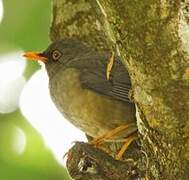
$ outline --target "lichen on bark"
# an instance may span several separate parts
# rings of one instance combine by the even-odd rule
[[[99,50],[108,48],[108,46],[106,40],[105,35],[98,20],[95,18],[94,13],[91,6],[88,1],[84,0],[74,1],[76,0],[64,0],[60,1],[58,0],[54,0],[53,3],[53,19],[50,33],[50,37],[53,42],[57,39],[66,38],[73,37],[71,38],[76,38],[85,42],[92,47]]]
[[[175,0],[176,1],[164,0],[148,0],[144,1],[138,0],[119,0],[115,1],[107,0],[80,0],[76,1],[72,0],[53,0],[53,20],[51,30],[51,40],[54,40],[67,37],[74,37],[85,42],[93,48],[100,51],[109,49],[114,50],[122,57],[122,61],[126,64],[132,81],[132,95],[137,108],[137,122],[139,130],[142,149],[141,153],[141,157],[135,159],[138,164],[137,170],[143,172],[145,166],[146,178],[151,179],[189,179],[188,167],[189,163],[189,92],[189,63],[188,59],[189,55],[189,34],[188,15],[189,3],[187,0],[183,1]]]

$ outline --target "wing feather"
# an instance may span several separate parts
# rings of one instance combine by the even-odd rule
[[[107,80],[106,75],[107,58],[105,57],[100,57],[95,59],[96,63],[95,68],[90,68],[90,66],[82,71],[80,78],[83,88],[87,88],[96,92],[102,94],[109,96],[120,101],[132,103],[128,97],[129,91],[131,88],[131,84],[129,75],[126,69],[122,63],[121,62],[119,58],[116,58],[114,61],[113,67],[110,74],[110,78],[111,79]]]

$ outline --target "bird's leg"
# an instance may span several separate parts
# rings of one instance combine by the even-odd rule
[[[133,141],[134,140],[137,138],[137,134],[135,133],[131,135],[125,139],[125,143],[124,144],[116,156],[116,159],[119,160],[121,159],[124,153],[127,149],[129,146]]]
[[[124,124],[126,125],[122,125],[118,127],[115,127],[117,128],[110,130],[112,131],[109,131],[103,135],[95,139],[90,142],[91,144],[97,147],[98,146],[106,140],[110,139],[112,137],[122,131],[129,128],[130,126],[130,124]]]
[[[106,70],[106,76],[107,80],[109,80],[111,71],[113,66],[114,60],[114,52],[112,52],[112,54],[110,58],[109,57],[108,62]]]

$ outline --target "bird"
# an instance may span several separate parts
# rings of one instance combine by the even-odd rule
[[[115,158],[120,159],[131,142],[136,138],[137,130],[135,111],[135,106],[128,96],[131,89],[131,82],[129,74],[125,66],[121,61],[120,57],[116,56],[112,56],[113,60],[110,67],[110,52],[98,52],[94,50],[85,43],[76,39],[66,38],[68,39],[62,39],[51,43],[47,49],[42,52],[27,52],[23,55],[28,59],[44,62],[49,79],[49,89],[52,100],[57,108],[66,119],[93,139],[90,144],[97,146],[104,142],[123,142],[125,143]]]

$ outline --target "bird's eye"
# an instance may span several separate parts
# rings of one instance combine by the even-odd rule
[[[52,53],[52,57],[54,61],[57,61],[62,55],[62,53],[60,51],[56,50],[55,49]]]

